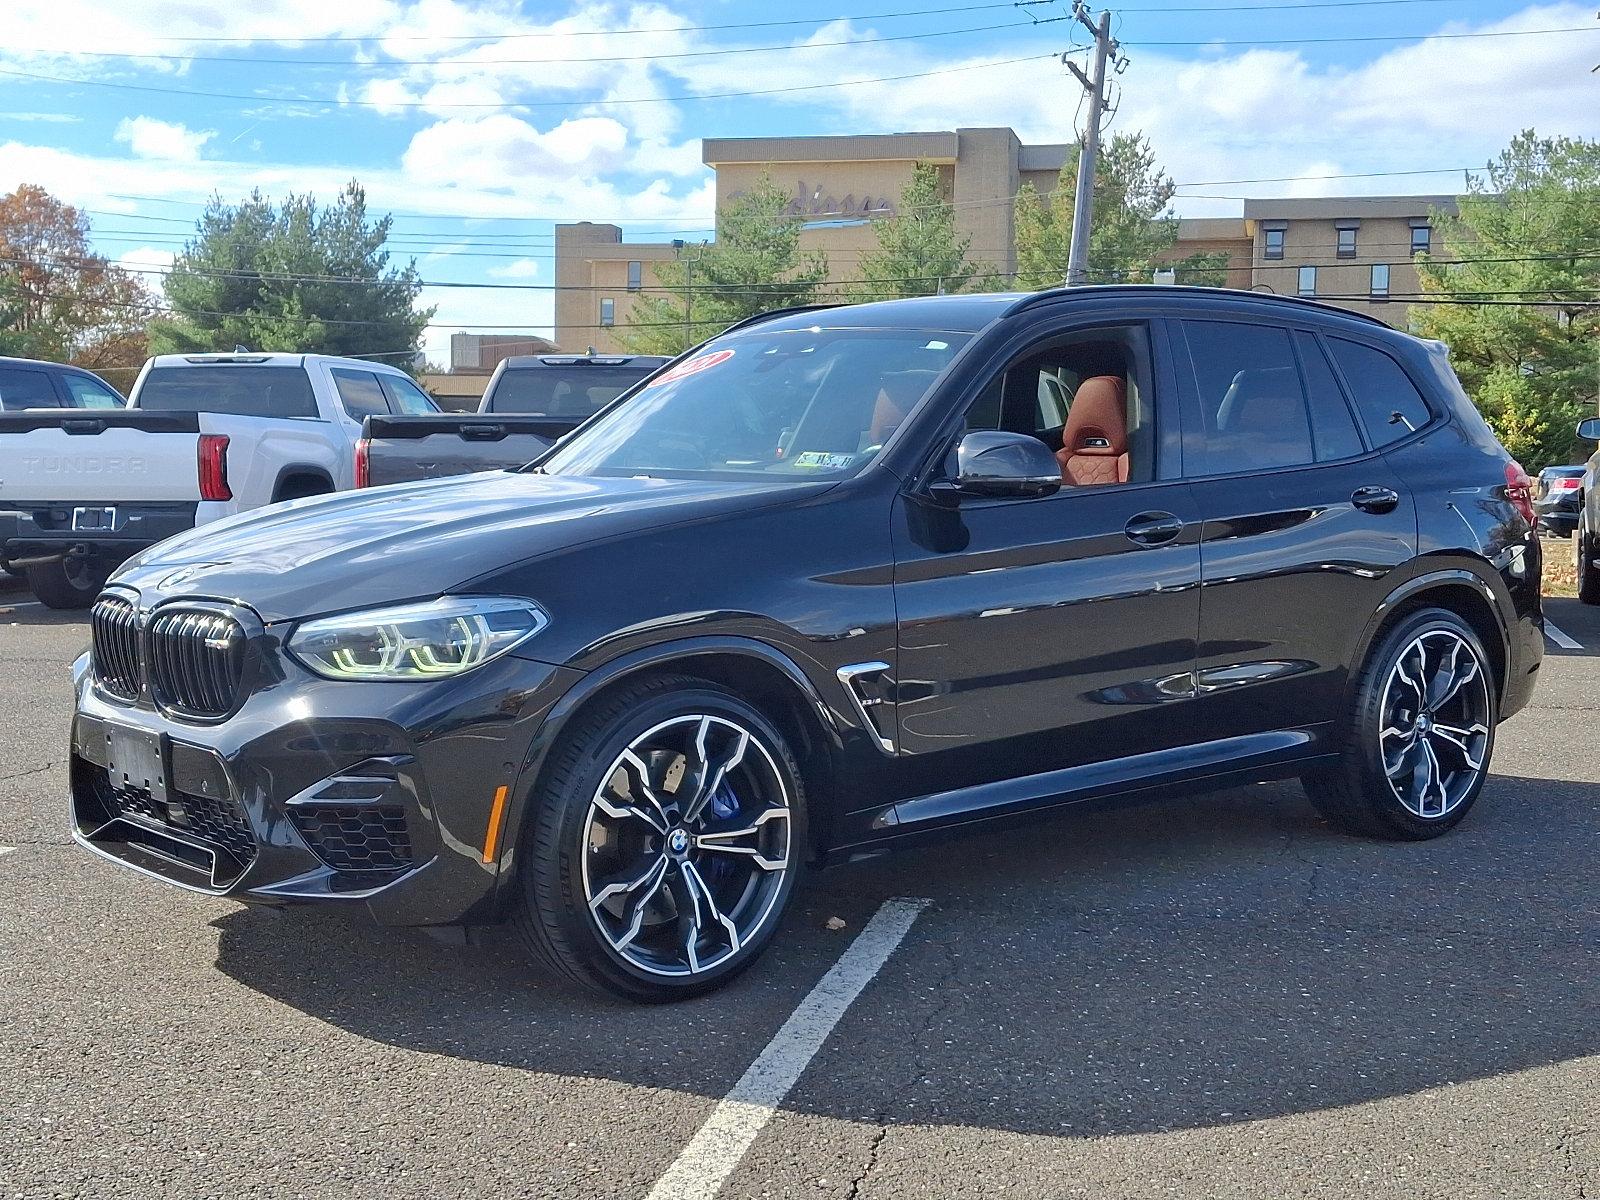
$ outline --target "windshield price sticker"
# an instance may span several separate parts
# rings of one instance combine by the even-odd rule
[[[847,468],[854,462],[855,456],[850,454],[830,453],[809,451],[799,454],[793,461],[794,467],[801,469],[838,470]]]
[[[722,349],[690,359],[649,380],[644,387],[654,387],[677,381],[716,366],[732,358],[736,352],[732,349]]]

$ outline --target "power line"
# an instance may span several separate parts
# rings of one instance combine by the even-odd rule
[[[107,80],[72,78],[0,67],[0,76],[77,86],[85,86],[195,98],[237,100],[256,105],[325,105],[339,107],[501,110],[560,107],[606,107],[666,103],[682,103],[808,92],[934,77],[1057,58],[1055,54],[1036,54],[888,76],[728,92],[665,96],[501,102],[366,101],[335,97],[297,97],[217,92],[115,82]]]
[[[24,53],[64,54],[75,58],[152,60],[175,63],[218,62],[249,66],[327,66],[347,69],[380,71],[400,67],[478,67],[514,65],[610,63],[690,59],[918,41],[1050,24],[1070,19],[1058,16],[946,30],[822,41],[808,41],[753,47],[730,47],[633,55],[606,55],[590,57],[430,59],[412,60],[392,59],[368,61],[291,58],[243,58],[225,55],[185,55],[100,51],[23,49]]]
[[[1267,39],[1148,40],[1130,41],[1126,45],[1150,48],[1179,48],[1361,43],[1444,40],[1537,36],[1564,33],[1600,32],[1600,28],[1592,26],[1547,29],[1444,33],[1428,33],[1404,35],[1369,35]]]

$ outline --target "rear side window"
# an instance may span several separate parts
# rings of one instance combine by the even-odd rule
[[[1320,462],[1352,457],[1364,453],[1364,448],[1355,421],[1323,352],[1315,337],[1305,332],[1297,332],[1295,336],[1312,424],[1315,455]]]
[[[0,367],[0,411],[16,411],[33,408],[55,408],[60,406],[56,393],[46,372],[22,368]]]
[[[590,365],[580,364],[568,367],[506,369],[489,395],[485,412],[534,414],[554,418],[587,418],[654,370],[654,366]]]
[[[1229,322],[1185,321],[1183,326],[1190,353],[1200,411],[1192,415],[1184,434],[1186,474],[1215,474],[1307,464],[1316,458],[1306,399],[1288,331],[1280,328]]]
[[[440,411],[434,401],[411,381],[396,376],[380,375],[378,377],[387,396],[396,412],[407,415],[423,415],[434,414]]]
[[[221,365],[199,365],[195,366],[154,368],[146,375],[138,393],[138,407],[154,411],[209,412],[280,418],[315,418],[318,414],[309,378],[303,368],[295,366]]]
[[[123,398],[107,385],[91,377],[70,373],[61,377],[67,388],[73,407],[87,409],[119,409],[125,406]]]
[[[343,407],[353,420],[359,421],[368,416],[389,414],[388,401],[376,376],[368,372],[334,368],[331,372]]]
[[[1370,440],[1376,447],[1391,443],[1426,425],[1432,419],[1432,413],[1419,391],[1399,364],[1386,353],[1362,344],[1330,336],[1327,341],[1330,351],[1354,401]]]

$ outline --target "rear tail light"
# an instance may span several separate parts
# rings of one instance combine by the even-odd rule
[[[1535,513],[1532,500],[1532,481],[1520,465],[1513,460],[1506,463],[1505,470],[1505,496],[1530,525],[1535,522]]]
[[[370,440],[364,437],[357,440],[354,453],[354,488],[364,488],[369,486],[369,462]]]
[[[197,452],[199,487],[201,499],[208,501],[227,501],[233,498],[227,475],[227,450],[230,440],[228,436],[217,434],[201,434],[198,441]]]
[[[1560,477],[1551,481],[1550,488],[1551,491],[1562,491],[1575,490],[1579,488],[1581,482],[1578,478],[1570,477]]]

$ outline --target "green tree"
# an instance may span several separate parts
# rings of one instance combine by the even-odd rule
[[[798,244],[804,221],[788,211],[793,199],[764,175],[750,191],[732,201],[719,213],[716,240],[686,247],[676,259],[655,265],[660,292],[641,294],[633,306],[619,338],[634,353],[677,354],[737,321],[774,308],[813,302],[828,276],[827,258],[819,254],[801,254]]]
[[[164,283],[167,299],[176,316],[152,323],[151,344],[155,351],[186,352],[234,348],[340,354],[397,355],[417,349],[433,310],[415,307],[422,283],[413,262],[396,268],[384,248],[393,217],[369,218],[364,189],[352,180],[330,205],[321,205],[310,195],[291,195],[278,205],[258,191],[236,206],[214,197]]]
[[[1596,387],[1600,364],[1600,140],[1540,137],[1527,129],[1481,175],[1471,176],[1454,214],[1432,214],[1441,255],[1418,259],[1423,292],[1444,301],[1412,309],[1418,331],[1447,342],[1459,378],[1509,451],[1530,469],[1582,460],[1589,450],[1574,437],[1575,422],[1596,412]]]
[[[1170,207],[1177,185],[1156,163],[1153,150],[1142,134],[1116,133],[1102,148],[1095,171],[1093,221],[1089,245],[1089,277],[1091,282],[1149,282],[1158,265],[1176,268],[1178,282],[1217,286],[1225,281],[1226,256],[1202,253],[1174,262],[1164,262],[1164,255],[1177,243],[1178,222]],[[1018,269],[1015,286],[1026,290],[1060,286],[1066,276],[1071,238],[1079,150],[1074,146],[1061,169],[1058,182],[1048,197],[1041,197],[1031,183],[1022,184],[1015,201],[1015,231]]]
[[[914,165],[912,179],[902,191],[899,211],[874,223],[879,250],[862,255],[858,269],[860,282],[849,287],[847,295],[856,300],[891,299],[963,291],[976,275],[979,269],[966,258],[971,239],[957,232],[955,212],[943,186],[937,166],[920,161]]]

